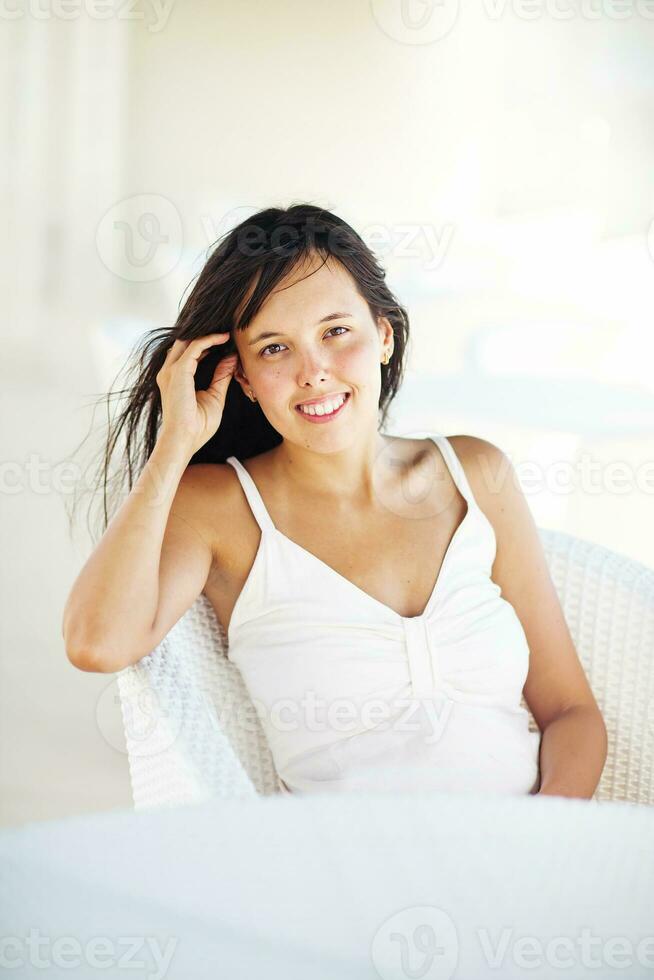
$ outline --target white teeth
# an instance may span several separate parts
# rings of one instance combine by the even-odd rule
[[[345,394],[332,400],[324,402],[318,405],[307,406],[307,407],[300,406],[300,410],[305,414],[322,416],[323,415],[332,413],[342,405],[346,399]]]

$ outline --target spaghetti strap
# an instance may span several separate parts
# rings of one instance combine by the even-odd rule
[[[232,465],[236,472],[250,507],[262,531],[267,530],[272,531],[276,530],[273,522],[266,508],[262,498],[251,476],[241,462],[235,456],[231,456],[226,459],[226,462]]]
[[[251,509],[261,529],[276,531],[276,528],[269,514],[253,479],[241,462],[234,456],[230,456],[226,460],[235,470]],[[438,434],[430,434],[430,438],[439,448],[455,484],[468,504],[478,509],[477,503],[468,481],[463,467],[454,449],[446,436]]]
[[[443,435],[432,434],[430,437],[437,445],[441,451],[452,477],[457,487],[469,505],[478,507],[477,503],[462,465],[455,451],[448,438]]]

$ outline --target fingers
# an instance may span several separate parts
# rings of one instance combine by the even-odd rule
[[[187,346],[182,355],[182,357],[198,361],[203,352],[210,353],[210,348],[229,339],[230,335],[228,332],[211,334],[196,338],[187,343]]]
[[[225,343],[231,335],[228,331],[209,334],[189,340],[180,339],[176,339],[168,350],[164,363],[167,366],[175,363],[183,357],[197,361],[210,352],[209,348],[221,343]]]
[[[237,366],[238,356],[233,354],[220,361],[214,372],[212,379],[207,390],[216,393],[221,393],[223,389],[226,390],[233,377]]]

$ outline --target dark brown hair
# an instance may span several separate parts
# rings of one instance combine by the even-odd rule
[[[246,328],[279,282],[299,264],[317,253],[323,260],[336,259],[351,274],[374,319],[385,315],[393,326],[393,353],[388,365],[381,365],[380,430],[385,424],[388,408],[401,384],[409,332],[408,315],[385,283],[385,272],[368,246],[351,226],[331,212],[305,202],[285,208],[269,208],[254,214],[219,239],[183,306],[173,327],[154,328],[146,333],[128,357],[125,369],[134,378],[129,387],[106,393],[108,428],[106,443],[102,450],[97,482],[102,489],[102,534],[106,528],[114,508],[108,508],[108,487],[114,481],[115,504],[127,478],[128,493],[155,447],[161,418],[161,399],[156,377],[175,338],[188,340],[219,331],[231,331],[231,339],[215,348],[199,362],[195,377],[195,390],[207,388],[218,360],[235,351],[234,331]],[[257,402],[250,402],[236,381],[229,384],[222,420],[217,432],[192,458],[189,465],[202,462],[223,463],[231,454],[243,460],[271,449],[283,440],[269,422]],[[128,398],[122,410],[113,421],[108,407],[113,396]],[[110,478],[111,461],[122,441],[120,463],[115,474]]]

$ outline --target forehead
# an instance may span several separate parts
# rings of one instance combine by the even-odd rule
[[[306,261],[280,281],[246,329],[246,333],[254,328],[259,328],[273,320],[277,322],[282,315],[298,323],[318,321],[321,317],[336,311],[346,311],[356,316],[366,315],[367,305],[357,290],[356,281],[340,263],[329,257],[326,262],[316,256]]]

